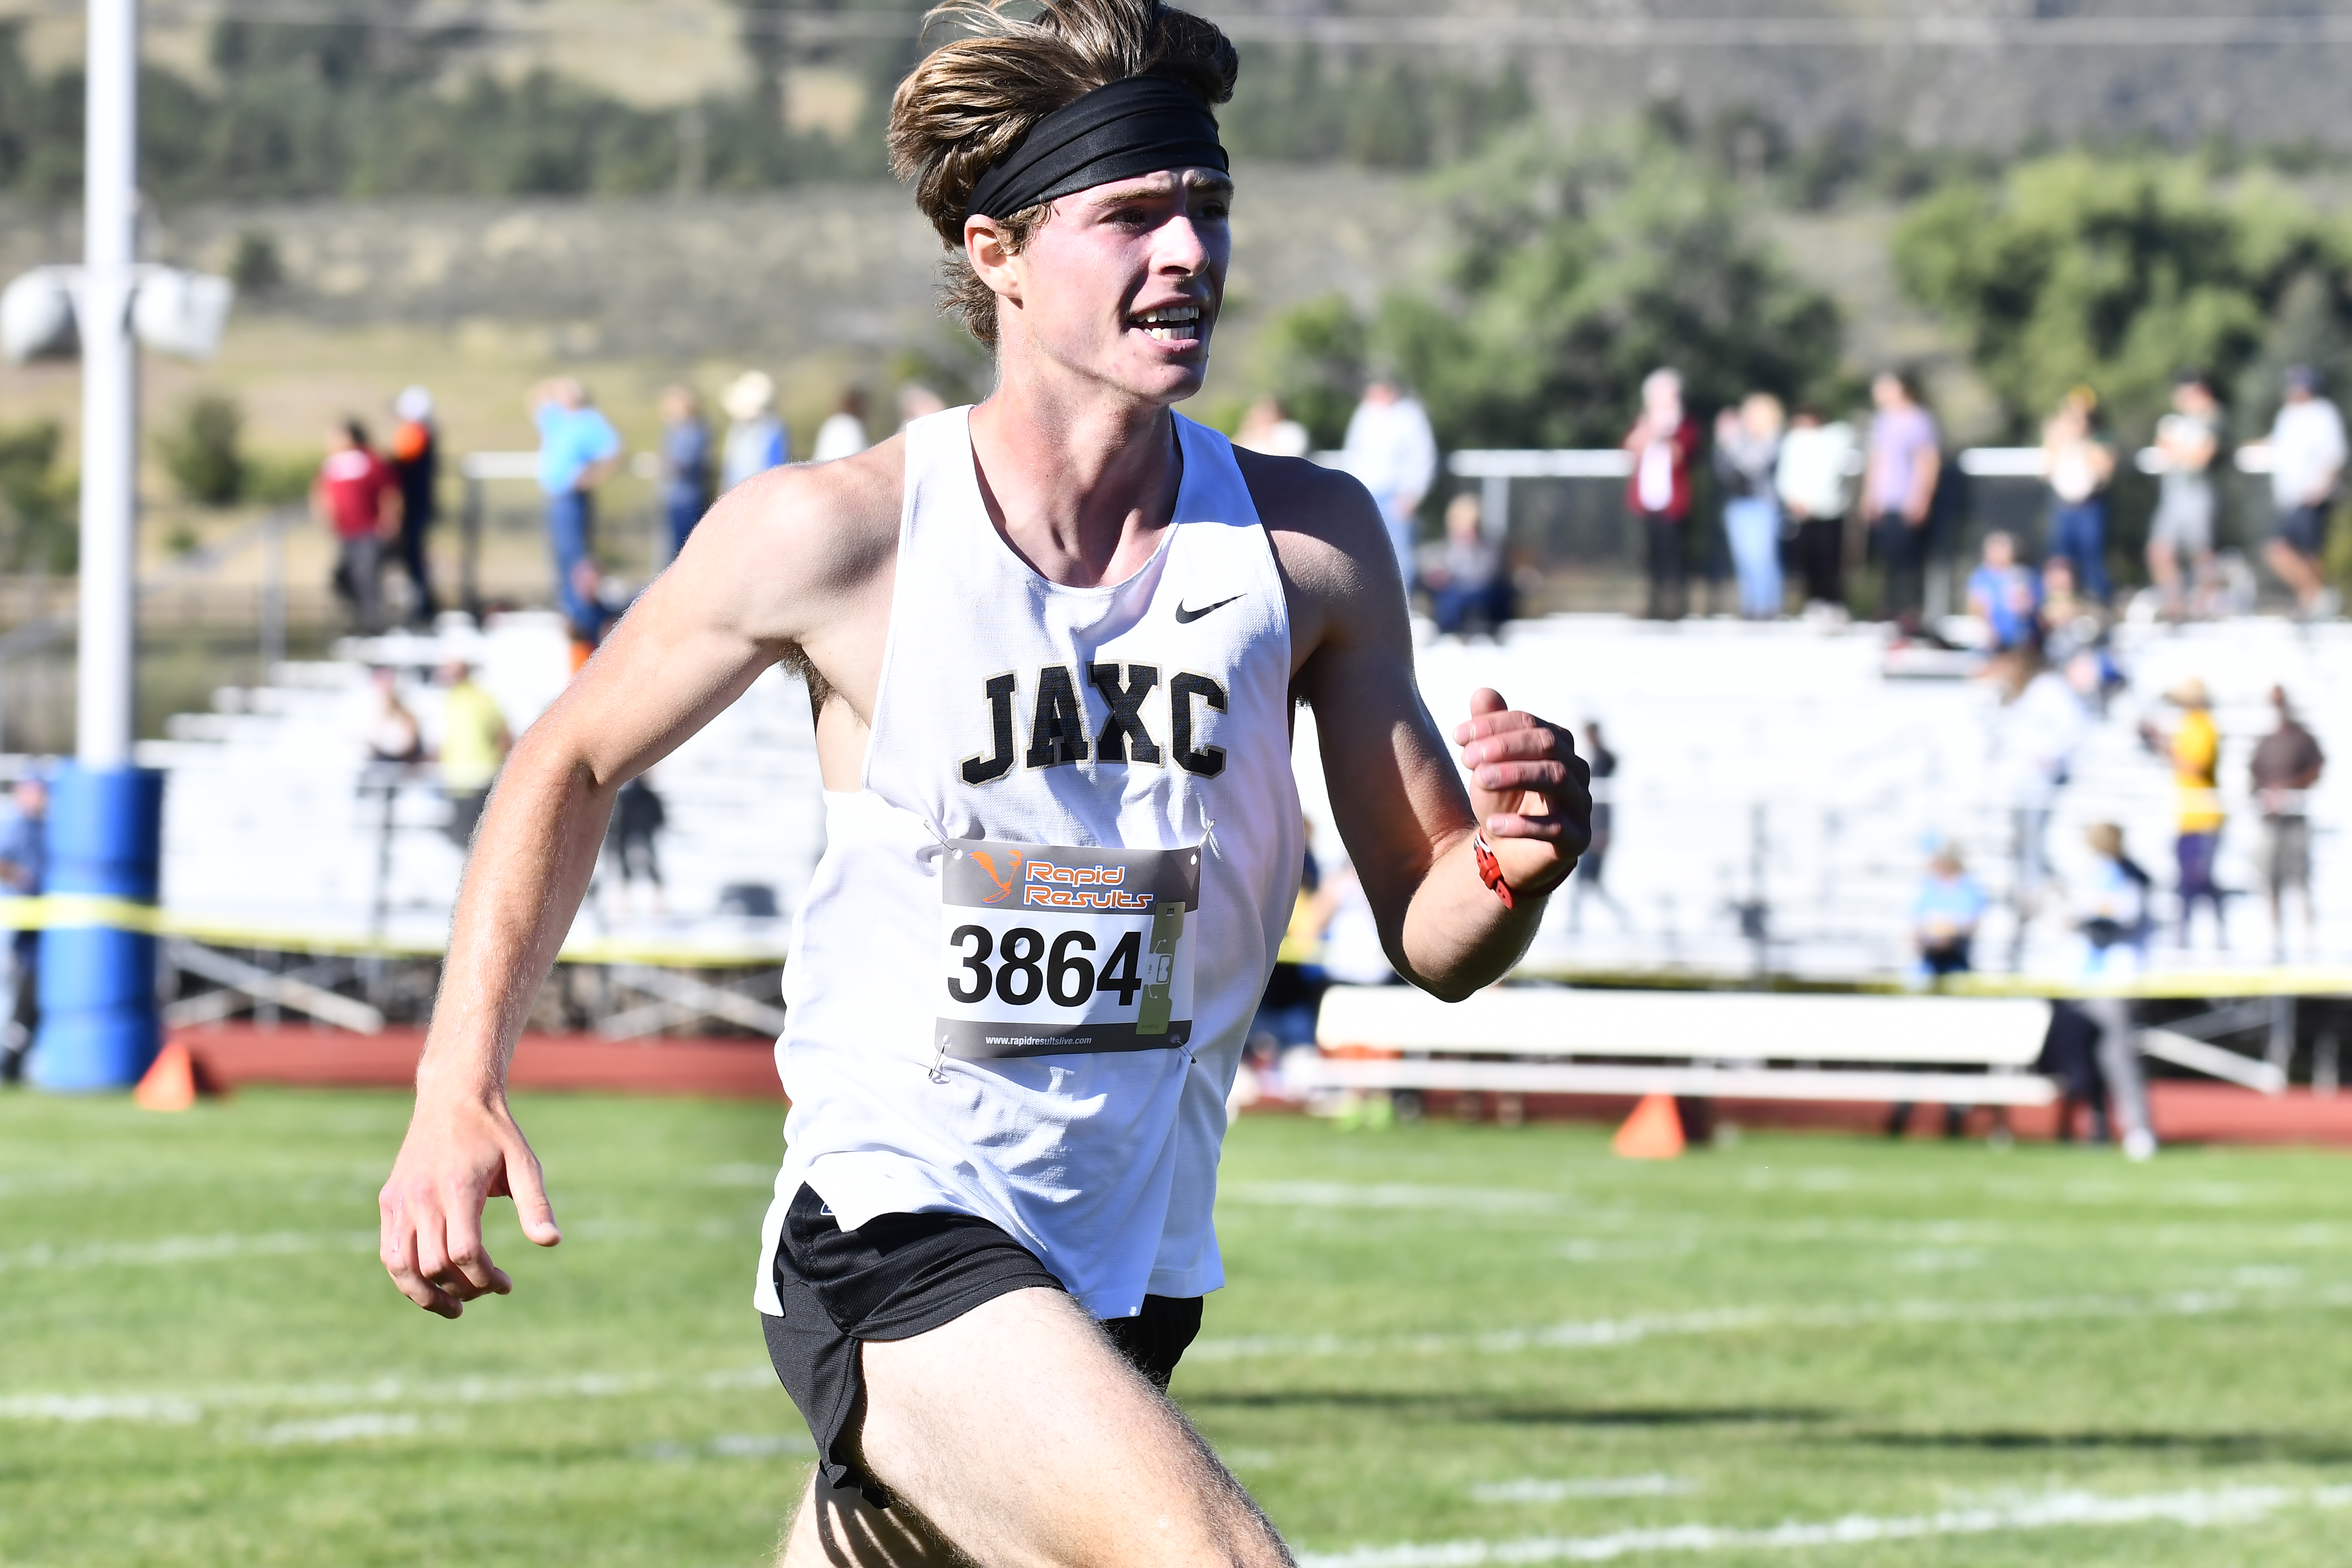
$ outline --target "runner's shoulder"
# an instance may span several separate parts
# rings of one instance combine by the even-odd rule
[[[703,527],[718,524],[720,532],[737,542],[737,557],[745,567],[772,564],[798,584],[831,592],[852,586],[887,567],[898,541],[904,481],[903,437],[894,436],[858,454],[827,462],[785,465],[747,479],[718,500]]]
[[[1393,559],[1380,510],[1360,480],[1343,470],[1322,467],[1307,459],[1273,456],[1235,447],[1234,457],[1283,570],[1297,589],[1342,596],[1368,589],[1370,578],[1394,577]]]

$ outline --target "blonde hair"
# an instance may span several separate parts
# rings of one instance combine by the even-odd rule
[[[892,172],[914,184],[917,205],[948,247],[941,304],[985,344],[997,341],[997,299],[963,256],[963,227],[970,194],[983,173],[1011,152],[1047,115],[1097,89],[1134,77],[1163,76],[1192,87],[1212,105],[1229,100],[1239,66],[1234,47],[1213,23],[1153,0],[1053,0],[1029,18],[1013,15],[1027,0],[949,0],[927,14],[924,31],[949,26],[967,33],[932,51],[901,84],[893,98],[887,139]],[[1052,212],[1047,201],[1000,219],[1007,248],[1016,254]]]

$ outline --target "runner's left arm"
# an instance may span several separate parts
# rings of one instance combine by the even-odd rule
[[[1291,606],[1295,694],[1314,710],[1335,821],[1375,915],[1392,966],[1412,982],[1445,999],[1459,999],[1503,976],[1532,940],[1546,896],[1566,878],[1591,839],[1590,772],[1565,727],[1510,708],[1498,692],[1482,689],[1450,733],[1471,785],[1467,789],[1447,752],[1447,739],[1419,697],[1402,584],[1377,510],[1357,482],[1295,459],[1242,459],[1274,539]],[[1482,827],[1509,900],[1482,877],[1475,837]]]

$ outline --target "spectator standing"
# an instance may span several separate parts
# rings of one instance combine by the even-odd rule
[[[582,565],[593,568],[593,489],[619,468],[623,446],[616,431],[592,402],[585,385],[573,377],[558,377],[535,386],[527,400],[541,437],[537,477],[544,496],[559,604],[576,637],[593,635],[597,612],[581,592]]]
[[[1314,1046],[1320,1000],[1329,983],[1324,966],[1324,935],[1332,910],[1311,847],[1303,856],[1301,879],[1276,958],[1250,1027],[1248,1047],[1261,1069],[1277,1067],[1283,1054],[1293,1047]]]
[[[1588,895],[1607,905],[1622,931],[1632,929],[1625,909],[1605,887],[1605,866],[1613,843],[1613,782],[1620,758],[1605,743],[1600,721],[1587,721],[1584,752],[1590,766],[1591,810],[1590,845],[1572,873],[1570,880],[1569,931],[1580,932],[1582,905]]]
[[[1627,493],[1628,506],[1641,520],[1646,548],[1648,587],[1647,615],[1654,619],[1679,619],[1686,611],[1687,576],[1684,528],[1693,500],[1691,468],[1699,439],[1697,429],[1685,416],[1681,375],[1671,368],[1660,368],[1645,377],[1642,387],[1643,409],[1622,446],[1634,459]]]
[[[2078,902],[2076,926],[2084,945],[2083,971],[2087,977],[2104,980],[2127,979],[2144,968],[2150,925],[2150,878],[2126,855],[2122,830],[2114,824],[2096,824],[2085,830],[2094,862]],[[2157,1151],[2137,1035],[2126,997],[2093,996],[2075,1005],[2097,1027],[2096,1065],[2124,1129],[2124,1152],[2134,1161],[2149,1159]]]
[[[439,760],[442,786],[451,810],[446,832],[461,849],[468,849],[488,793],[513,742],[505,718],[492,696],[474,680],[471,667],[462,660],[451,660],[442,668],[445,687]]]
[[[1922,607],[1933,502],[1941,471],[1939,436],[1935,421],[1902,374],[1884,371],[1873,382],[1874,412],[1863,488],[1864,515],[1880,556],[1883,576],[1881,616],[1901,621],[1916,621]]]
[[[2189,947],[2194,906],[2200,900],[2210,902],[2220,947],[2228,948],[2222,895],[2214,879],[2214,856],[2225,817],[2217,784],[2220,737],[2210,713],[2211,699],[2202,679],[2192,677],[2165,694],[2165,700],[2179,710],[2179,721],[2168,735],[2144,721],[2140,731],[2144,742],[2168,758],[2174,771],[2177,802],[2177,857],[2180,946]]]
[[[844,392],[834,413],[820,425],[810,460],[825,463],[866,450],[869,444],[866,421],[866,407],[865,393],[854,387]]]
[[[1344,441],[1343,466],[1369,489],[1384,519],[1402,579],[1409,588],[1414,578],[1414,522],[1416,511],[1436,474],[1437,452],[1433,433],[1423,405],[1391,376],[1377,375],[1369,382],[1349,424]]]
[[[1803,582],[1808,610],[1844,611],[1843,574],[1846,516],[1852,503],[1851,476],[1859,452],[1853,426],[1843,420],[1825,424],[1817,409],[1801,407],[1782,441],[1775,478],[1776,490],[1786,515],[1795,524],[1794,556]]]
[[[2046,841],[2047,828],[2059,793],[2070,777],[2073,759],[2089,729],[2086,685],[2095,690],[2097,674],[2095,663],[2071,662],[2062,673],[2048,668],[2030,643],[1998,656],[1989,670],[2002,700],[1995,721],[1995,775],[2012,815],[2011,904],[2016,917],[2011,962],[2021,956],[2027,925],[2038,911],[2050,874]]]
[[[427,545],[429,531],[437,516],[438,448],[434,401],[429,390],[418,384],[406,387],[394,402],[397,420],[390,445],[391,464],[401,499],[399,544],[401,561],[411,585],[408,623],[421,627],[430,626],[438,609],[432,591]]]
[[[1462,636],[1479,629],[1492,636],[1511,616],[1511,586],[1500,548],[1484,537],[1481,504],[1476,493],[1465,491],[1453,498],[1445,511],[1446,539],[1435,551],[1422,578],[1431,595],[1433,618],[1440,634]]]
[[[329,431],[329,449],[312,489],[313,513],[331,527],[339,544],[334,580],[337,590],[350,604],[355,629],[367,636],[383,630],[382,565],[386,545],[401,528],[402,504],[400,489],[390,467],[373,450],[365,426],[355,418],[345,420]]]
[[[723,495],[750,478],[789,462],[789,430],[774,409],[775,387],[772,379],[762,371],[745,371],[730,384],[720,401],[731,422],[724,440],[719,490]]]
[[[1968,581],[1966,595],[1969,612],[1987,624],[1994,649],[2014,649],[2037,638],[2041,595],[2037,574],[2016,562],[2014,540],[2007,531],[1992,531],[1983,542],[1981,561]]]
[[[2273,535],[2265,547],[2265,560],[2295,594],[2299,616],[2310,620],[2334,612],[2322,571],[2326,530],[2347,455],[2345,426],[2336,404],[2320,395],[2323,381],[2315,368],[2297,365],[2285,372],[2285,395],[2268,439],[2255,448],[2268,455],[2276,518]]]
[[[2315,736],[2296,720],[2284,687],[2273,687],[2270,697],[2277,716],[2274,729],[2257,744],[2251,762],[2251,783],[2264,830],[2262,869],[2273,922],[2274,956],[2283,962],[2286,952],[2285,895],[2291,889],[2301,898],[2307,943],[2315,943],[2316,925],[2310,884],[2309,859],[2310,827],[2305,806],[2306,794],[2320,778],[2326,759]]]
[[[711,435],[694,390],[681,384],[665,388],[659,401],[662,433],[658,461],[661,500],[671,540],[673,560],[711,503]]]
[[[2214,548],[2217,498],[2210,468],[2221,447],[2220,405],[2203,376],[2185,372],[2175,381],[2169,411],[2158,422],[2155,445],[2159,471],[2159,500],[2150,525],[2146,561],[2161,598],[2161,615],[2169,619],[2197,618],[2210,614],[2216,584]]]
[[[44,780],[26,776],[11,786],[9,813],[0,823],[0,900],[37,896],[45,891],[47,865],[46,822],[47,794]],[[0,1083],[18,1080],[37,1025],[38,930],[28,928],[7,932],[0,986],[5,986],[5,1012],[0,1014]]]
[[[1712,458],[1724,495],[1724,525],[1738,582],[1741,615],[1748,619],[1776,619],[1782,607],[1782,580],[1780,556],[1782,518],[1777,489],[1777,473],[1785,426],[1783,405],[1769,393],[1752,393],[1735,410],[1724,410],[1717,418]]]
[[[2098,429],[2098,405],[2095,394],[2085,385],[2071,390],[2044,428],[2041,468],[2053,496],[2051,554],[2072,562],[2078,586],[2095,603],[2105,605],[2111,596],[2105,557],[2109,488],[2115,473],[2116,453]]]
[[[618,791],[603,848],[616,870],[621,883],[620,901],[623,913],[628,913],[635,883],[641,875],[648,884],[651,907],[656,915],[664,912],[665,898],[656,838],[667,823],[666,803],[642,774],[625,783]]]
[[[1268,455],[1304,458],[1311,454],[1311,437],[1304,424],[1287,416],[1277,400],[1268,394],[1257,397],[1248,407],[1233,439],[1235,446]]]

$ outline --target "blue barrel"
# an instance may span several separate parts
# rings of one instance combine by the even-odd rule
[[[73,1092],[121,1089],[136,1084],[154,1058],[162,1044],[155,937],[99,926],[74,926],[43,931],[38,958],[38,1024],[27,1068],[31,1082],[47,1090]],[[47,865],[44,892],[94,895],[152,904],[158,896],[163,773],[134,767],[95,771],[69,765],[53,780],[47,826]]]

